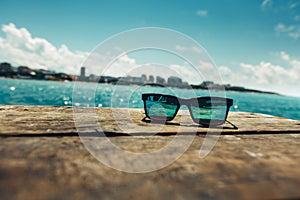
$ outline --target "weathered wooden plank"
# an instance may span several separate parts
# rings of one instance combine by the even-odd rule
[[[73,111],[72,107],[49,107],[27,106],[0,106],[0,134],[46,134],[63,133],[76,135],[77,131],[74,124]],[[97,120],[100,124],[103,131],[123,134],[127,132],[133,133],[151,134],[159,132],[162,133],[177,133],[181,127],[185,132],[191,132],[206,133],[209,129],[202,127],[195,129],[196,125],[192,123],[189,113],[183,112],[173,121],[165,125],[142,122],[144,115],[143,109],[108,109],[98,108],[91,111],[97,114]],[[235,134],[266,133],[279,133],[283,131],[289,133],[298,132],[300,129],[300,122],[296,120],[290,120],[282,118],[258,114],[239,112],[231,112],[229,115],[228,120],[237,126],[237,130],[227,123],[219,128],[209,130],[214,131],[221,131],[224,133]],[[90,125],[88,115],[86,114],[82,114],[83,125],[88,127]],[[162,130],[156,128],[161,126]],[[177,125],[181,122],[181,126]],[[83,109],[84,111],[88,109]]]
[[[150,173],[136,174],[121,172],[106,166],[93,157],[85,148],[81,140],[77,135],[73,120],[72,108],[63,107],[0,106],[0,199],[141,199],[204,199],[275,199],[300,197],[300,155],[299,151],[300,141],[299,121],[284,119],[256,114],[244,113],[231,113],[228,119],[238,126],[239,130],[231,129],[230,125],[225,125],[218,142],[208,156],[203,159],[199,158],[199,150],[205,138],[207,129],[200,127],[196,130],[201,133],[195,137],[192,144],[184,154],[173,163],[162,169]],[[163,127],[164,134],[154,136],[152,132],[133,133],[131,137],[108,137],[111,142],[121,148],[130,152],[143,153],[152,152],[166,146],[174,137],[172,133],[177,133],[176,124],[170,124]],[[112,133],[117,132],[124,134],[114,121],[110,110],[104,109],[97,109],[98,118],[103,124],[104,130]],[[135,123],[147,127],[148,125],[140,121],[143,116],[142,110],[130,110]],[[121,117],[123,112],[129,112],[125,109],[119,109],[118,113]],[[120,158],[116,161],[121,165],[124,159]],[[187,134],[182,137],[194,137],[194,134]],[[93,141],[93,135],[87,136]],[[107,155],[113,153],[108,149]],[[120,122],[125,124],[126,120]]]
[[[54,199],[63,198],[72,199],[76,198],[99,199],[109,199],[113,198],[124,199],[139,199],[141,195],[146,199],[160,198],[187,199],[212,198],[228,199],[235,198],[251,199],[256,198],[262,199],[299,197],[300,175],[300,157],[299,153],[300,135],[290,134],[282,134],[278,135],[260,135],[222,136],[212,152],[204,159],[200,159],[198,155],[200,146],[204,136],[197,136],[187,152],[175,162],[165,168],[151,173],[141,174],[129,174],[112,169],[97,161],[84,147],[78,137],[11,137],[1,138],[0,155],[0,199],[30,199],[34,197],[38,199]],[[110,138],[113,142],[128,150],[143,152],[146,144],[148,150],[156,149],[164,143],[169,141],[170,137],[156,136],[140,136],[138,137],[116,137]]]

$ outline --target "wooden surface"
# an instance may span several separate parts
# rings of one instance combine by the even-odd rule
[[[173,163],[160,170],[148,173],[136,174],[121,172],[103,165],[86,150],[77,132],[74,122],[72,108],[67,107],[0,106],[0,199],[142,199],[265,199],[279,199],[300,197],[300,121],[290,120],[257,114],[245,113],[230,113],[228,119],[239,128],[235,129],[227,123],[221,128],[215,128],[208,131],[222,131],[222,135],[209,155],[203,159],[199,158],[199,149],[206,136],[207,128],[197,127],[189,121],[188,114],[182,112],[182,117],[165,126],[140,121],[144,116],[142,110],[114,109],[96,109],[97,119],[112,143],[128,151],[135,152],[147,152],[159,149],[170,142],[178,131],[178,123],[183,118],[185,137],[194,137],[195,127],[197,134],[192,144],[184,154]],[[155,128],[161,126],[159,133],[155,133]],[[131,130],[136,126],[138,131]],[[128,115],[132,121],[128,123]]]

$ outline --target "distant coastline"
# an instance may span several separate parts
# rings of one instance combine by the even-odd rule
[[[266,94],[277,95],[281,95],[281,94],[273,92],[268,91],[264,91],[253,89],[249,89],[244,87],[238,86],[224,85],[215,84],[212,82],[211,81],[211,86],[206,87],[208,86],[203,86],[203,84],[205,85],[205,82],[204,81],[200,86],[196,85],[192,85],[190,86],[194,89],[213,90],[222,90],[238,92],[249,93],[255,93]]]
[[[124,85],[137,85],[155,87],[172,87],[186,89],[212,90],[217,91],[230,91],[248,93],[255,93],[277,95],[282,95],[278,93],[253,89],[249,89],[244,87],[238,86],[232,86],[229,84],[218,84],[211,81],[205,81],[198,85],[183,82],[181,78],[175,76],[171,76],[166,80],[162,77],[156,75],[156,82],[153,75],[149,75],[148,79],[145,73],[139,77],[128,76],[126,77],[99,76],[92,74],[88,76],[85,75],[85,67],[81,67],[80,75],[71,75],[64,73],[56,73],[58,72],[42,69],[32,69],[26,66],[13,67],[10,63],[4,62],[0,64],[0,77],[16,79],[34,80],[55,81],[59,81],[63,82],[68,81],[77,81],[97,83],[101,84]]]

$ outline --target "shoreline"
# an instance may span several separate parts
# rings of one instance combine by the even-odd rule
[[[103,85],[115,85],[134,86],[153,87],[166,87],[182,89],[189,89],[187,90],[193,89],[205,91],[224,91],[244,93],[264,94],[270,95],[283,96],[288,96],[275,92],[265,91],[254,89],[245,88],[240,86],[232,86],[220,88],[202,88],[198,86],[200,85],[194,85],[192,84],[188,86],[178,86],[168,85],[154,84],[148,83],[144,84],[128,83],[112,84],[114,83],[101,83],[86,81],[81,81],[53,80],[33,79],[12,78],[7,77],[0,77],[0,79],[18,80],[35,81],[57,82],[75,83],[78,82],[83,83],[87,83]],[[293,97],[298,97],[296,96],[290,96]]]

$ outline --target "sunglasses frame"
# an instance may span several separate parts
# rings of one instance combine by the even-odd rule
[[[228,98],[216,97],[207,96],[194,98],[188,98],[188,99],[176,97],[176,96],[169,95],[156,93],[145,93],[147,94],[142,94],[142,99],[144,103],[144,108],[146,117],[152,120],[157,121],[172,121],[176,116],[181,106],[185,105],[188,107],[190,114],[191,117],[195,123],[200,124],[206,126],[213,125],[213,126],[217,125],[221,125],[225,123],[229,112],[230,107],[233,105],[233,99]],[[146,102],[149,96],[162,96],[172,98],[176,104],[177,108],[172,117],[150,117],[148,114],[147,109]],[[226,106],[226,114],[223,120],[199,119],[195,119],[192,113],[191,105],[192,106],[200,107],[202,106],[209,105],[209,104],[205,103],[209,100],[212,102],[210,105],[218,105],[221,103],[213,103],[216,102],[220,101],[223,103],[222,106]],[[226,100],[226,104],[224,104],[225,102]]]

